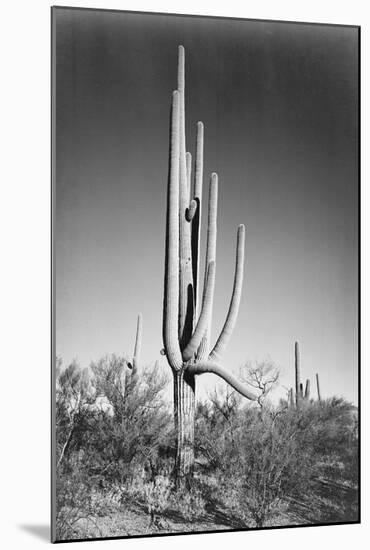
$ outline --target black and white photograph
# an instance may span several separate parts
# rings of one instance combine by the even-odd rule
[[[52,368],[52,538],[53,542],[348,524],[360,522],[359,475],[359,65],[360,27],[349,24],[327,24],[63,7],[51,8],[52,60]]]

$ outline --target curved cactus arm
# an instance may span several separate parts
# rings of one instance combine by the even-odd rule
[[[195,317],[197,319],[199,299],[199,273],[200,251],[201,217],[202,192],[203,180],[203,164],[204,142],[204,126],[202,122],[198,120],[197,124],[196,143],[195,167],[194,188],[193,199],[196,203],[197,207],[192,218],[191,238],[192,254],[193,278],[195,310]],[[190,210],[191,204],[190,202],[189,209]]]
[[[182,366],[182,360],[177,331],[178,316],[179,288],[178,268],[179,254],[179,178],[180,118],[179,91],[174,91],[172,96],[170,161],[169,174],[166,231],[165,278],[165,287],[163,311],[163,336],[164,346],[169,363],[172,368],[176,370],[180,370]]]
[[[212,261],[216,261],[217,224],[217,213],[218,191],[218,177],[216,173],[213,173],[211,177],[209,192],[208,218],[207,235],[206,264],[207,265]],[[199,360],[205,359],[208,355],[211,326],[211,320],[213,304],[213,297],[210,307],[209,321],[206,333],[203,338],[200,345],[197,356]],[[206,288],[207,282],[207,273],[205,273],[204,289]],[[204,294],[203,296],[203,302],[204,300]]]
[[[210,262],[208,269],[207,285],[205,291],[205,296],[200,315],[194,332],[188,344],[182,353],[183,361],[186,362],[190,360],[194,355],[198,348],[208,324],[214,291],[215,275],[215,262]]]
[[[132,366],[133,374],[135,373],[136,374],[140,364],[141,345],[142,339],[142,317],[141,312],[138,316],[137,323],[136,336],[135,340],[134,353],[132,362]]]
[[[212,173],[210,182],[209,195],[209,205],[208,218],[207,237],[206,260],[206,266],[212,261],[216,261],[216,253],[217,231],[217,214],[218,192],[218,176],[216,173]]]
[[[214,361],[202,361],[193,365],[189,365],[187,370],[193,374],[213,373],[217,375],[223,379],[232,387],[239,393],[248,399],[254,401],[258,400],[258,396],[253,393],[246,384],[240,381],[229,371]]]
[[[245,231],[245,227],[242,223],[238,228],[237,236],[236,261],[233,290],[229,309],[226,320],[220,335],[210,355],[210,359],[218,360],[221,357],[227,345],[233,331],[236,321],[240,304],[243,280],[244,266]]]
[[[198,205],[197,201],[193,199],[193,200],[190,201],[189,207],[186,211],[186,215],[185,213],[186,219],[189,223],[190,222],[194,219],[195,214],[197,210]]]

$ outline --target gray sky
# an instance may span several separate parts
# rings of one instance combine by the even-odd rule
[[[176,86],[177,45],[183,44],[186,51],[186,89],[187,149],[194,153],[196,121],[205,123],[205,198],[211,171],[219,173],[218,247],[213,336],[217,337],[227,312],[233,279],[236,230],[238,223],[246,224],[246,266],[243,296],[237,326],[228,348],[225,366],[235,371],[247,360],[270,358],[283,369],[282,384],[289,386],[294,382],[294,340],[300,341],[302,376],[314,382],[314,374],[319,371],[323,396],[339,394],[357,403],[357,229],[358,223],[357,28],[137,14],[120,12],[56,9],[56,205],[55,230],[56,280],[56,350],[66,363],[76,356],[83,367],[107,353],[132,353],[137,312],[144,314],[143,362],[155,362],[161,348],[165,218],[169,116],[171,93]],[[215,386],[216,378],[208,374],[199,378],[200,395]]]

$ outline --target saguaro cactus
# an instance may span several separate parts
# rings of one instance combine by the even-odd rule
[[[310,380],[308,379],[307,378],[306,383],[304,397],[307,400],[309,400],[310,396]]]
[[[202,300],[199,289],[199,262],[202,196],[204,127],[202,122],[197,123],[196,151],[193,189],[191,189],[191,154],[186,152],[185,121],[185,52],[183,46],[178,47],[178,79],[177,88],[172,95],[166,234],[165,274],[163,316],[163,333],[164,351],[174,376],[174,413],[177,432],[176,472],[178,481],[192,474],[194,459],[194,429],[195,377],[203,373],[215,373],[248,399],[255,400],[256,396],[219,363],[221,359],[234,327],[238,312],[242,288],[244,260],[245,226],[240,224],[237,233],[236,262],[233,289],[228,313],[221,333],[213,349],[209,347],[216,265],[217,206],[218,176],[214,172],[210,180],[207,237],[206,262]]]
[[[130,370],[131,368],[131,373],[130,386],[135,385],[138,377],[138,373],[140,362],[141,347],[142,337],[142,327],[143,323],[142,319],[142,315],[140,313],[138,314],[137,323],[135,340],[134,351],[132,361],[127,361],[127,365]]]
[[[296,401],[296,405],[298,408],[301,395],[302,392],[301,387],[301,383],[300,362],[300,355],[299,346],[298,342],[295,342],[295,387]]]
[[[317,372],[316,375],[316,381],[317,389],[318,401],[321,401],[321,394],[320,389],[319,376]]]
[[[294,406],[294,392],[292,387],[288,390],[287,403],[288,401],[288,406],[289,408],[293,408]]]

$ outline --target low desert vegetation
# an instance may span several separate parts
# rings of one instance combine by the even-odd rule
[[[56,540],[158,533],[268,527],[275,525],[303,525],[318,523],[353,522],[358,520],[358,438],[357,409],[343,399],[334,397],[320,401],[303,400],[298,408],[285,399],[275,404],[268,398],[278,384],[278,373],[270,363],[245,368],[245,381],[251,385],[266,383],[265,399],[250,403],[225,384],[225,391],[211,394],[208,399],[197,403],[195,414],[195,465],[193,475],[186,485],[178,486],[175,475],[176,435],[171,403],[166,390],[170,381],[157,365],[143,369],[138,379],[134,381],[125,359],[112,355],[103,358],[84,370],[75,361],[66,367],[57,361],[56,416],[57,480],[56,485]]]

